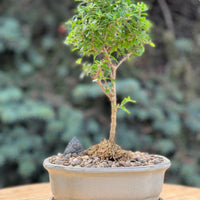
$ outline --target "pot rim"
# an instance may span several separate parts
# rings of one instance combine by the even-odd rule
[[[62,165],[54,164],[50,163],[49,161],[50,157],[46,158],[43,163],[44,168],[48,169],[61,170],[65,170],[69,172],[79,172],[98,173],[104,173],[109,172],[107,173],[116,172],[136,172],[151,171],[167,169],[171,166],[171,163],[169,159],[165,157],[160,155],[155,155],[164,159],[164,162],[155,165],[143,166],[124,167],[108,168],[95,168],[77,167],[70,167]]]

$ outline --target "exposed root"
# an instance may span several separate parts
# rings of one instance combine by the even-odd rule
[[[124,150],[118,145],[116,143],[112,143],[108,140],[104,139],[104,141],[103,141],[98,144],[92,146],[88,149],[86,150],[86,154],[91,157],[98,157],[102,160],[126,160],[131,159],[133,155],[132,152]]]

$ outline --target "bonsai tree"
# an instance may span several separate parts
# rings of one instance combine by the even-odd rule
[[[82,0],[82,2],[78,5],[76,14],[66,23],[70,30],[65,42],[67,45],[71,45],[74,48],[71,50],[78,50],[81,57],[86,56],[93,56],[93,63],[83,62],[81,58],[77,60],[77,64],[82,64],[84,72],[95,82],[98,84],[103,93],[107,96],[111,103],[111,120],[109,140],[96,145],[88,150],[88,154],[93,154],[102,158],[119,158],[125,152],[119,153],[120,147],[115,144],[116,125],[117,113],[118,109],[122,109],[126,112],[129,113],[128,109],[124,106],[128,102],[136,103],[129,97],[124,98],[121,103],[117,103],[116,82],[116,76],[118,68],[131,56],[141,56],[145,50],[144,45],[147,44],[154,46],[150,38],[149,33],[151,26],[150,20],[146,19],[148,7],[142,2],[135,3],[135,0]]]

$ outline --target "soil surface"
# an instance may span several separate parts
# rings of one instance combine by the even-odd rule
[[[132,154],[131,159],[123,160],[124,159],[114,160],[102,160],[98,157],[92,157],[87,155],[86,151],[85,151],[78,153],[74,153],[72,154],[70,153],[65,156],[62,155],[64,154],[59,153],[55,155],[50,158],[50,163],[54,164],[67,166],[74,167],[98,168],[109,168],[124,167],[145,166],[155,165],[164,162],[163,158],[157,155],[145,153],[137,151],[138,152],[133,152],[129,151],[130,154]]]

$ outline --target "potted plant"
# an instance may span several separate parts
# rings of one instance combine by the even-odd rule
[[[148,8],[144,2],[136,3],[132,0],[84,0],[78,5],[76,14],[67,22],[67,26],[71,28],[66,40],[66,44],[73,46],[73,50],[78,50],[81,56],[93,56],[93,63],[83,62],[81,58],[77,60],[77,64],[82,64],[84,72],[92,78],[93,82],[97,83],[101,89],[111,102],[111,117],[110,134],[109,139],[101,142],[84,151],[76,138],[72,140],[63,154],[59,154],[50,158],[45,159],[44,166],[49,172],[53,195],[56,200],[115,200],[119,199],[134,200],[158,200],[163,185],[164,173],[170,165],[170,161],[166,158],[162,156],[138,152],[125,151],[115,143],[117,113],[118,109],[123,109],[126,113],[130,113],[126,107],[127,102],[136,103],[129,97],[125,97],[120,104],[117,101],[116,84],[116,74],[119,67],[131,56],[141,56],[145,50],[144,45],[147,44],[154,46],[150,38],[149,33],[151,27],[151,23],[146,17]]]

